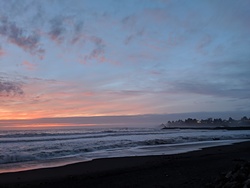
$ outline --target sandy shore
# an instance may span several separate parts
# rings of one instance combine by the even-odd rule
[[[59,167],[26,171],[20,172],[0,174],[0,187],[57,187],[91,187],[95,188],[100,187],[183,187],[181,188],[188,187],[192,188],[199,187],[204,187],[215,180],[219,175],[233,169],[236,164],[243,163],[250,160],[250,141],[248,142],[238,143],[233,145],[208,148],[201,150],[182,154],[172,155],[137,157],[127,157],[117,158],[101,159]]]

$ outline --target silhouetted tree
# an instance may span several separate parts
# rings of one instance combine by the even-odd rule
[[[208,118],[204,120],[202,118],[199,122],[197,119],[195,119],[189,118],[184,120],[184,121],[180,119],[176,121],[168,121],[167,124],[170,125],[177,125],[198,124],[198,121],[200,126],[205,124],[210,125],[212,124],[221,126],[225,126],[240,125],[250,125],[250,117],[249,119],[245,116],[239,120],[235,120],[231,117],[228,118],[228,120],[222,120],[221,118],[217,118],[213,119],[214,118]]]
[[[195,119],[189,118],[185,120],[185,123],[190,124],[196,124],[197,122],[197,120]]]
[[[241,121],[248,121],[248,118],[245,116],[241,118]]]
[[[229,117],[228,121],[229,123],[233,123],[235,120],[233,118]]]
[[[213,122],[215,124],[219,124],[223,123],[222,119],[220,118],[216,119],[214,119]]]

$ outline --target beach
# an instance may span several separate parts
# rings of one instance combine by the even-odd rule
[[[128,157],[109,158],[97,159],[91,161],[78,163],[59,167],[31,170],[19,172],[0,174],[0,187],[85,187],[208,187],[213,185],[212,183],[220,176],[233,169],[235,165],[241,164],[250,160],[250,141],[229,145],[212,147],[181,154],[167,155]]]

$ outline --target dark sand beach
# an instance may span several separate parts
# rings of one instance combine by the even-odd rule
[[[242,164],[250,160],[250,142],[243,142],[232,145],[213,147],[182,154],[155,156],[133,157],[128,157],[101,159],[58,167],[52,168],[32,170],[20,172],[0,174],[0,187],[57,187],[91,187],[95,188],[100,187],[181,187],[183,188],[188,187],[192,188],[199,187],[214,187],[213,182],[222,174],[224,174],[231,170],[237,165]]]

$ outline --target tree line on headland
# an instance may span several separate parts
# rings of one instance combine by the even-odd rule
[[[214,127],[243,127],[249,127],[250,125],[250,118],[248,118],[245,116],[238,120],[236,120],[230,117],[228,119],[214,118],[201,119],[201,120],[189,118],[188,118],[184,120],[170,121],[166,122],[168,123],[162,124],[163,128],[180,127],[186,126],[187,127],[191,127],[189,126],[196,127],[205,127],[209,126]]]

